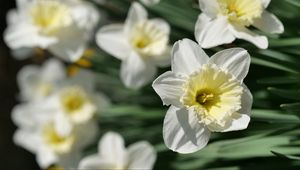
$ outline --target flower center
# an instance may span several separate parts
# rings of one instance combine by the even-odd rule
[[[243,92],[243,88],[238,80],[231,74],[226,71],[220,69],[214,64],[206,64],[198,71],[193,73],[187,81],[183,86],[184,91],[184,95],[181,97],[181,101],[185,107],[193,109],[199,118],[199,122],[206,124],[208,128],[212,131],[219,131],[227,125],[229,119],[234,112],[238,111],[241,107],[241,96]]]
[[[213,93],[206,90],[201,90],[197,92],[196,97],[196,101],[201,105],[205,107],[206,106],[210,104],[208,103],[213,103],[214,101],[215,95]]]
[[[54,126],[53,122],[49,123],[44,125],[42,133],[43,139],[48,146],[56,152],[60,153],[64,153],[68,152],[71,148],[74,142],[74,136],[72,133],[68,135],[64,136],[62,136],[59,134],[57,132]]]
[[[159,55],[162,51],[164,51],[168,42],[168,35],[162,31],[159,27],[151,22],[147,21],[141,21],[134,26],[129,36],[129,41],[132,46],[137,52],[143,56]]]
[[[38,1],[31,7],[29,12],[32,20],[33,24],[39,28],[42,34],[49,35],[53,34],[62,28],[67,26],[71,24],[71,19],[70,12],[68,7],[62,3],[58,1],[48,0],[41,0],[39,1]]]
[[[80,110],[88,101],[88,99],[84,91],[79,87],[76,86],[74,87],[67,88],[62,90],[61,95],[61,100],[62,106],[65,112],[68,113],[72,114],[73,113]]]
[[[247,26],[251,25],[254,21],[254,19],[261,17],[261,16],[263,9],[262,5],[261,0],[218,0],[219,5],[221,10],[221,14],[227,16],[227,17],[229,21],[243,26]]]

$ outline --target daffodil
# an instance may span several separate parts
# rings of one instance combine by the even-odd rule
[[[154,77],[158,66],[166,65],[170,62],[168,45],[170,28],[167,22],[161,19],[147,19],[147,11],[138,3],[133,3],[129,10],[129,12],[125,24],[114,24],[102,27],[98,32],[96,36],[96,42],[105,51],[118,59],[122,60],[120,76],[124,84],[128,87],[134,89],[138,89],[151,81]]]
[[[75,61],[79,59],[84,51],[91,34],[99,19],[99,15],[95,8],[89,3],[85,1],[69,0],[17,0],[17,9],[10,10],[7,15],[8,27],[4,33],[4,40],[11,49],[15,50],[22,49],[27,51],[32,48],[39,48],[48,50],[55,55],[67,61]]]
[[[59,84],[66,78],[66,74],[64,65],[59,61],[55,59],[51,59],[47,61],[46,61],[44,65],[40,67],[39,66],[31,65],[23,67],[19,72],[17,77],[18,83],[20,90],[21,95],[20,93],[21,100],[25,101],[40,100],[46,98],[52,94],[59,88]]]
[[[76,124],[82,124],[87,122],[94,118],[95,113],[101,112],[108,107],[109,101],[107,97],[99,92],[95,92],[95,79],[94,75],[90,72],[86,70],[82,70],[74,76],[66,80],[61,83],[59,88],[53,95],[48,97],[48,99],[43,103],[52,110],[52,112],[61,114],[68,118],[72,122]]]
[[[247,128],[250,118],[250,112],[252,104],[252,96],[247,87],[243,84],[243,80],[248,72],[250,61],[250,57],[246,50],[238,48],[227,49],[217,53],[210,58],[205,53],[198,44],[188,39],[184,39],[173,44],[171,71],[166,72],[157,78],[153,83],[153,88],[160,97],[165,105],[171,105],[164,119],[163,131],[163,135],[166,146],[172,150],[181,153],[191,153],[199,150],[207,145],[211,132],[223,132],[239,130]]]
[[[79,169],[99,169],[108,170],[106,169],[115,170],[122,170],[124,169],[129,170],[133,170],[140,169],[149,170],[153,168],[154,163],[156,159],[156,153],[154,149],[148,142],[144,141],[138,142],[131,145],[126,149],[124,145],[124,141],[122,137],[118,134],[113,132],[107,132],[102,138],[99,142],[98,147],[98,153],[93,155],[88,156],[82,159],[79,164]]]
[[[13,112],[13,119],[18,128],[14,135],[13,139],[16,144],[26,149],[36,155],[37,162],[42,169],[48,168],[51,165],[55,164],[65,168],[76,167],[81,156],[82,149],[91,143],[94,139],[97,132],[97,123],[92,121],[85,124],[74,126],[72,124],[69,120],[58,114],[56,114],[45,108],[37,107],[29,107],[25,104],[16,107]]]
[[[217,46],[223,44],[227,44],[233,42],[236,38],[243,39],[252,43],[258,47],[264,49],[268,47],[268,41],[266,36],[259,35],[250,30],[249,27],[253,26],[267,33],[282,33],[284,30],[283,24],[281,22],[276,16],[270,13],[266,10],[271,0],[203,0],[199,0],[200,8],[202,12],[199,16],[195,28],[195,35],[196,39],[202,48],[209,48]]]

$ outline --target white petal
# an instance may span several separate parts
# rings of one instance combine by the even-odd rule
[[[20,88],[21,96],[22,100],[29,100],[33,99],[36,95],[38,93],[34,92],[36,91],[36,87],[39,82],[40,78],[39,79],[40,68],[36,66],[32,66],[30,65],[22,68],[19,72],[17,76],[17,81]]]
[[[219,52],[212,56],[209,61],[211,63],[217,64],[219,67],[225,70],[227,70],[232,74],[238,79],[242,81],[246,76],[248,72],[250,64],[250,56],[248,52],[244,49],[240,48],[230,48],[232,49],[227,49]]]
[[[261,17],[255,20],[254,21],[253,25],[259,29],[267,33],[283,33],[284,31],[284,27],[282,23],[275,15],[270,13],[266,11],[264,11]]]
[[[153,82],[152,86],[157,94],[158,94],[163,102],[164,105],[173,105],[178,107],[182,107],[182,105],[180,101],[180,99],[183,94],[182,86],[185,82],[184,78],[180,78],[180,77],[175,75],[173,72],[169,71],[161,75]]]
[[[65,68],[63,64],[60,60],[54,59],[50,59],[46,61],[46,62],[43,66],[42,71],[41,69],[42,78],[47,81],[55,83],[64,79],[65,77],[66,79],[66,73]]]
[[[15,106],[12,112],[12,119],[14,123],[18,126],[22,128],[31,129],[35,129],[37,128],[46,121],[53,117],[53,113],[52,110],[48,110],[43,106],[44,102],[42,101],[43,102],[41,105],[41,102],[26,102]]]
[[[101,93],[97,93],[93,95],[93,101],[96,106],[97,106],[97,110],[101,113],[99,114],[103,114],[101,112],[103,111],[110,106],[111,102],[110,104],[110,99],[108,97]]]
[[[73,18],[79,27],[84,29],[88,31],[92,31],[97,24],[100,18],[100,15],[96,8],[90,3],[86,1],[81,1],[80,3],[72,8],[72,14]]]
[[[27,6],[32,4],[31,3],[35,1],[36,0],[16,0],[16,2],[17,8],[22,9],[29,7]]]
[[[169,24],[164,20],[159,18],[154,18],[156,19],[152,19],[147,22],[151,23],[161,31],[168,35],[170,33],[170,29],[171,29]]]
[[[36,156],[38,165],[43,169],[45,169],[49,167],[49,166],[54,164],[58,162],[59,159],[50,149],[45,147],[41,147],[38,152]]]
[[[189,112],[184,108],[180,109],[173,106],[171,106],[167,112],[164,120],[163,131],[163,135],[165,143],[167,147],[174,151],[181,153],[190,153],[195,152],[201,149],[206,146],[209,140],[210,135],[210,131],[202,124],[200,124],[198,119],[194,112]]]
[[[267,8],[269,4],[271,1],[272,0],[261,0],[264,8]]]
[[[184,40],[177,41],[174,45],[172,51],[172,57],[171,61],[172,65],[172,71],[176,74],[188,75],[201,68],[201,65],[207,63],[209,58],[199,45],[193,41],[188,39],[182,39]]]
[[[33,153],[35,153],[37,152],[40,145],[40,140],[37,134],[33,131],[20,129],[15,132],[13,138],[14,143],[24,148]]]
[[[127,40],[127,38],[124,34],[123,25],[115,24],[112,25],[104,26],[97,32],[96,37],[96,42],[98,46],[111,55],[121,60],[125,59],[130,55],[131,49],[131,48]]]
[[[238,26],[233,26],[231,27],[230,28],[231,31],[237,38],[242,39],[243,39],[252,43],[258,47],[258,48],[265,49],[268,47],[268,40],[266,36],[262,36],[258,35],[255,33],[251,31],[246,28]]]
[[[28,128],[30,127],[34,127],[35,122],[33,118],[32,117],[32,111],[29,109],[31,108],[29,104],[19,104],[14,107],[12,111],[12,119],[14,123],[15,124],[20,127],[24,127]]]
[[[80,86],[85,90],[89,92],[93,92],[95,88],[96,82],[96,78],[94,72],[93,72],[89,70],[84,69],[80,69],[80,71],[74,76],[70,78],[69,79],[68,85],[75,85]]]
[[[154,164],[156,159],[156,152],[154,148],[148,142],[144,141],[142,142],[134,143],[128,147],[128,154],[129,160],[128,165],[128,169],[134,170],[135,169],[153,169]]]
[[[79,169],[83,169],[81,170],[88,169],[98,169],[102,170],[113,169],[115,168],[113,164],[102,158],[101,160],[101,157],[99,155],[95,154],[96,155],[91,155],[84,158],[80,161],[79,165]]]
[[[57,161],[56,165],[60,167],[71,168],[78,167],[79,162],[82,156],[81,154],[81,150],[80,152],[78,151],[72,151],[65,154],[59,155],[59,157]]]
[[[208,48],[215,47],[219,45],[226,44],[233,42],[235,38],[228,28],[229,25],[226,17],[218,17],[214,19],[209,18],[206,14],[200,14],[196,23],[195,28],[195,38],[202,48]]]
[[[83,105],[81,109],[71,114],[70,117],[73,123],[78,124],[82,124],[87,122],[92,119],[95,114],[97,110],[97,106],[94,103],[88,102]]]
[[[125,23],[125,33],[128,34],[135,25],[137,23],[141,21],[146,20],[148,15],[146,9],[140,4],[136,2],[133,2],[129,10]]]
[[[244,89],[242,97],[242,107],[238,112],[242,114],[250,115],[253,101],[253,97],[250,90],[248,88],[245,84],[242,84],[242,85]]]
[[[87,122],[84,122],[86,123],[76,125],[76,135],[80,137],[80,140],[78,140],[78,144],[79,148],[83,148],[89,145],[94,143],[96,140],[97,135],[99,131],[97,122],[95,120],[91,120]]]
[[[17,10],[16,9],[12,9],[8,11],[6,17],[6,21],[8,25],[17,23],[19,20],[19,15]]]
[[[107,132],[102,138],[99,142],[98,148],[100,150],[98,151],[100,156],[105,158],[108,161],[117,165],[121,167],[124,167],[126,162],[126,152],[123,139],[119,134],[112,132]]]
[[[145,85],[153,80],[157,70],[155,66],[150,62],[145,61],[142,57],[137,54],[133,52],[134,53],[131,53],[130,57],[123,61],[121,67],[121,73],[120,75],[122,80],[126,87],[133,89],[138,89]]]
[[[247,128],[250,121],[250,116],[245,114],[240,114],[236,112],[230,117],[233,119],[230,125],[225,129],[220,131],[220,132],[224,132],[235,131],[242,130]]]
[[[87,39],[87,38],[84,31],[79,29],[74,25],[71,26],[61,31],[57,36],[59,37],[59,41],[49,47],[50,52],[64,60],[68,62],[74,62],[81,58],[83,53],[86,47]]]
[[[55,114],[54,117],[54,122],[55,130],[58,135],[62,137],[69,136],[71,133],[73,129],[73,126],[66,114],[65,114],[62,112]]]
[[[152,56],[153,64],[154,64],[160,67],[165,67],[170,66],[171,62],[171,48],[168,44],[164,52],[160,55],[156,55]]]
[[[5,30],[4,35],[4,39],[6,43],[10,48],[15,49],[26,47],[30,48],[35,47],[47,48],[49,46],[57,42],[58,41],[56,38],[52,37],[45,37],[38,34],[38,29],[26,23],[19,23],[17,24],[11,25]]]
[[[219,12],[219,5],[217,1],[215,0],[199,0],[199,6],[202,12],[211,17],[216,17],[216,16]]]
[[[35,52],[33,48],[29,48],[23,47],[21,48],[19,48],[11,51],[12,56],[16,59],[19,60],[23,60],[29,58],[30,56],[34,56]]]
[[[252,106],[253,98],[251,93],[247,87],[247,86],[243,84],[244,91],[242,97],[242,108],[236,113],[234,113],[234,117],[235,117],[230,126],[221,132],[223,132],[234,131],[246,129],[247,128],[250,121],[250,115]]]

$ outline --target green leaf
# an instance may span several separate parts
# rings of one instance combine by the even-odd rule
[[[296,156],[283,154],[275,151],[270,151],[277,156],[290,159],[296,160],[300,160],[300,157]]]
[[[300,103],[295,103],[291,104],[284,104],[280,105],[280,107],[290,112],[295,113],[295,112],[298,113],[300,112]]]
[[[279,85],[280,84],[287,84],[300,83],[300,78],[298,77],[285,76],[283,77],[271,77],[258,80],[257,82],[261,84]]]
[[[107,117],[126,116],[130,116],[128,115],[134,116],[140,118],[150,119],[155,118],[162,118],[164,117],[166,112],[165,110],[149,109],[143,108],[139,106],[131,105],[114,105],[104,111],[105,114],[101,115],[102,116]]]
[[[285,0],[290,3],[291,3],[291,4],[296,6],[300,8],[300,1],[298,0]]]
[[[292,123],[297,124],[300,122],[300,118],[295,115],[287,114],[283,112],[274,110],[264,110],[254,109],[253,111],[252,109],[251,117],[258,120],[263,121],[265,121],[271,123]]]
[[[297,100],[300,100],[300,90],[289,90],[279,89],[271,87],[267,89],[272,93],[280,96],[285,98]]]
[[[288,72],[293,73],[298,73],[298,70],[293,69],[289,67],[285,66],[281,64],[275,63],[277,62],[270,61],[267,59],[257,58],[253,57],[251,61],[254,64],[263,66],[272,68]]]
[[[273,48],[276,47],[280,47],[295,46],[300,46],[300,38],[291,38],[287,39],[270,39],[269,42],[270,45],[268,46]]]

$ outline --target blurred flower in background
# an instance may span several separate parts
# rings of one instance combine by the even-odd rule
[[[27,66],[22,69],[18,76],[21,89],[22,98],[24,102],[15,107],[12,114],[12,119],[19,128],[14,136],[15,143],[29,150],[37,155],[37,161],[42,168],[46,168],[53,164],[65,167],[76,167],[81,156],[83,148],[87,146],[93,142],[97,134],[98,129],[97,124],[94,118],[96,112],[100,112],[109,106],[109,100],[102,94],[98,92],[94,92],[95,88],[95,79],[93,73],[81,69],[77,74],[71,77],[66,77],[66,70],[61,62],[55,59],[49,59],[42,67],[32,66]]]
[[[66,1],[54,0],[17,0],[17,9],[10,10],[7,15],[8,26],[4,34],[4,40],[11,49],[16,50],[26,50],[25,55],[31,54],[27,51],[34,48],[46,49],[55,55],[66,61],[73,62],[79,59],[82,55],[91,36],[93,29],[99,21],[99,15],[96,9],[89,3],[85,1],[70,0]],[[18,52],[17,58],[26,58],[22,54],[22,52]]]
[[[118,134],[114,132],[108,132],[104,134],[98,145],[98,153],[93,155],[88,156],[82,159],[79,165],[79,169],[110,169],[114,170],[125,169],[131,170],[140,169],[145,169],[149,170],[153,168],[154,163],[156,159],[156,152],[154,148],[148,142],[144,141],[138,142],[131,145],[126,149],[123,138]]]
[[[211,1],[203,0],[199,0],[199,5],[202,12],[199,16],[195,28],[195,35],[196,39],[202,48],[209,48],[224,44],[232,43],[236,38],[243,39],[252,43],[256,45],[257,47],[265,49],[268,47],[268,41],[266,36],[259,35],[252,31],[247,28],[251,25],[267,33],[283,33],[284,29],[283,25],[276,16],[266,11],[265,8],[267,8],[271,0],[209,0]]]
[[[128,14],[125,24],[115,24],[101,27],[96,36],[96,41],[99,46],[108,53],[122,61],[120,72],[121,79],[127,88],[138,89],[150,82],[154,77],[157,71],[157,66],[167,66],[170,62],[168,42],[169,42],[170,27],[168,23],[161,19],[147,19],[148,15],[146,10],[138,3],[133,3],[130,8]]]
[[[54,59],[50,59],[42,66],[40,67],[35,65],[31,65],[23,67],[19,72],[18,77],[17,75],[18,84],[20,88],[20,99],[23,101],[35,101],[42,100],[54,93],[59,87],[59,85],[66,77],[65,68],[63,64],[58,60]]]

